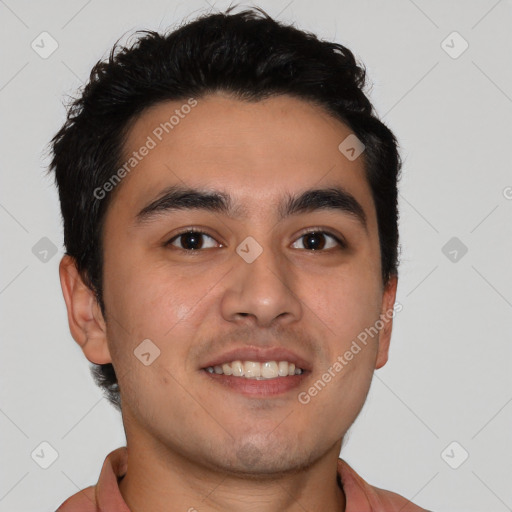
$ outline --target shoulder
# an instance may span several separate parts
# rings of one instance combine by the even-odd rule
[[[370,485],[346,462],[342,459],[338,459],[338,469],[347,500],[347,507],[346,512],[429,512],[425,509],[421,508],[399,494]]]
[[[122,477],[126,471],[127,463],[127,447],[122,447],[113,451],[106,456],[99,476],[98,483],[84,489],[73,495],[60,505],[56,512],[96,512],[100,510],[104,512],[114,510],[117,512],[124,512],[129,511],[120,493],[118,485],[118,479]]]
[[[64,501],[59,507],[56,512],[95,512],[97,511],[95,494],[96,486],[94,485],[86,488],[73,495]]]

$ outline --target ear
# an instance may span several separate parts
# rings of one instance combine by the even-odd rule
[[[75,340],[80,346],[88,360],[97,364],[103,364],[111,362],[111,358],[107,343],[106,326],[102,313],[93,291],[84,283],[76,267],[75,260],[68,255],[64,255],[59,266],[59,273],[63,294],[67,309],[70,332]]]
[[[396,296],[398,277],[395,275],[390,277],[390,278],[384,289],[380,317],[383,322],[383,326],[379,334],[379,345],[375,368],[378,369],[385,365],[388,359],[388,355],[392,330],[393,318],[395,312],[394,307]]]

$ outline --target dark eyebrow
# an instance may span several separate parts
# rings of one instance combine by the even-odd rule
[[[367,232],[367,220],[365,212],[363,208],[353,195],[341,187],[336,186],[322,189],[310,189],[296,196],[287,195],[285,202],[279,206],[279,221],[291,215],[311,212],[319,210],[327,210],[338,211],[350,215],[359,222]]]
[[[157,198],[142,209],[136,216],[136,225],[148,222],[160,215],[171,211],[184,210],[202,210],[225,215],[233,218],[240,217],[247,217],[247,210],[241,205],[236,205],[230,195],[225,192],[217,190],[205,190],[179,185],[174,185],[165,189]],[[341,187],[334,186],[320,189],[310,189],[294,196],[287,194],[278,207],[278,222],[289,216],[321,210],[339,211],[352,216],[367,230],[367,219],[363,208],[353,195]]]

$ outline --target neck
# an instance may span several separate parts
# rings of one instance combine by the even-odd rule
[[[137,439],[130,439],[127,435],[128,457],[128,470],[119,485],[121,494],[132,512],[157,510],[161,512],[187,511],[192,512],[238,512],[241,508],[248,512],[303,512],[304,510],[345,511],[345,496],[337,481],[337,461],[341,446],[341,440],[319,459],[304,469],[291,468],[289,472],[256,476],[227,473],[213,467],[207,467],[199,461],[188,459],[160,444],[151,446]]]

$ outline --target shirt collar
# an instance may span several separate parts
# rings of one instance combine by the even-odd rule
[[[128,458],[127,447],[120,447],[109,454],[106,458],[103,465],[96,488],[96,499],[99,509],[103,511],[130,512],[130,511],[121,494],[119,488],[119,482],[124,476],[127,470]],[[337,465],[338,480],[341,484],[346,498],[346,512],[372,512],[372,507],[368,499],[367,494],[371,488],[345,461],[340,458]]]

